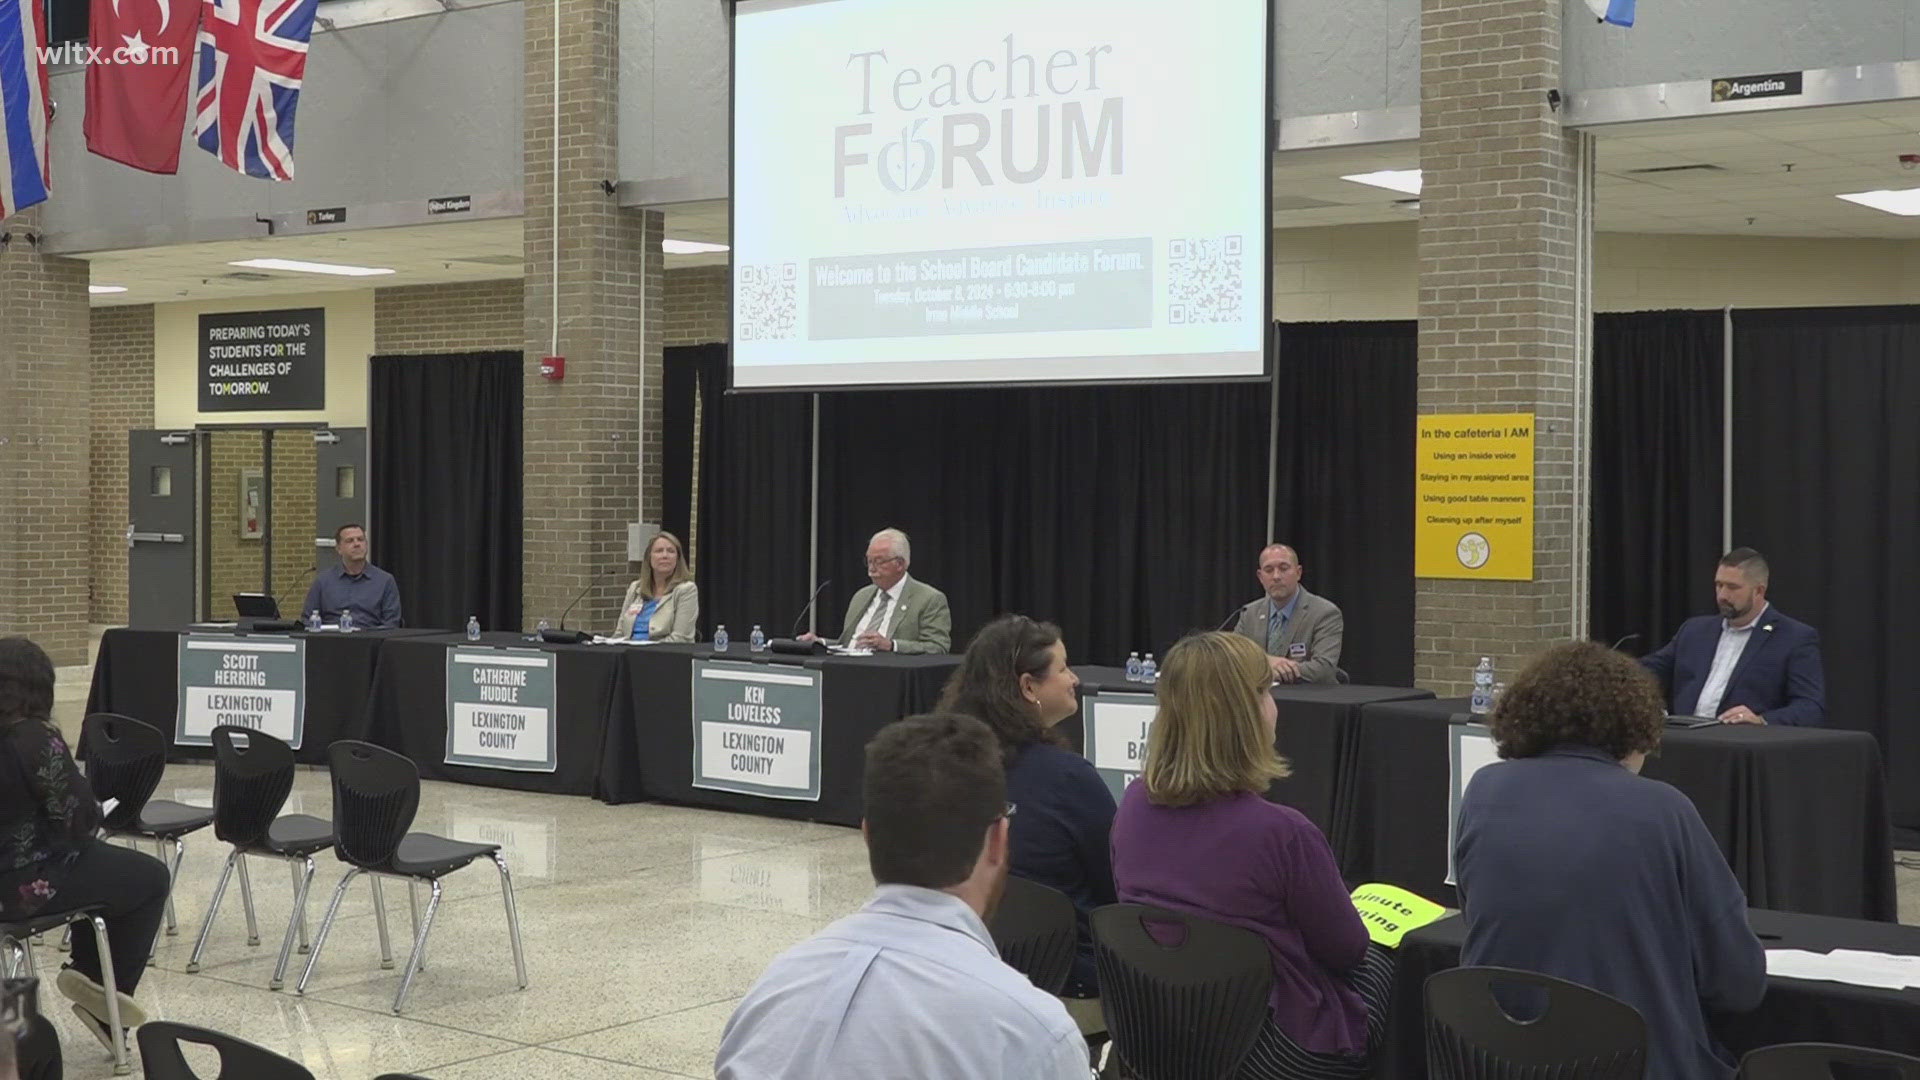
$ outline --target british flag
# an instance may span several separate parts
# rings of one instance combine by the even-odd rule
[[[294,179],[293,149],[295,120],[317,0],[205,0],[197,44],[197,77],[195,135],[200,146],[235,170],[251,176],[281,180]]]

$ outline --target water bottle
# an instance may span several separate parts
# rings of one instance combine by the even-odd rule
[[[1470,709],[1471,713],[1478,716],[1490,714],[1492,708],[1493,700],[1494,670],[1490,657],[1482,656],[1473,673],[1473,688]]]
[[[471,642],[476,642],[480,640],[481,634],[481,628],[476,616],[471,614],[466,624],[466,638]]]
[[[767,639],[760,625],[754,625],[750,637],[750,652],[756,653],[765,651],[767,647]]]
[[[726,652],[729,648],[730,640],[724,624],[717,626],[713,638],[712,645],[716,652]]]
[[[308,613],[306,621],[307,629],[311,632],[317,633],[321,631],[324,625],[322,617],[318,609],[314,609]]]
[[[544,617],[538,620],[535,630],[536,637],[543,637],[551,628],[551,624],[549,620]]]
[[[1125,676],[1127,682],[1138,682],[1142,680],[1142,663],[1140,654],[1137,650],[1130,653],[1125,665]]]
[[[350,609],[343,609],[340,615],[339,622],[339,630],[343,633],[349,633],[353,631],[353,620]]]
[[[1145,653],[1145,657],[1140,666],[1140,681],[1151,684],[1157,682],[1158,670],[1153,653]]]

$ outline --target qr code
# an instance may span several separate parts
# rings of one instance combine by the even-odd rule
[[[740,269],[736,307],[737,337],[740,341],[782,340],[794,337],[797,329],[797,264],[789,262],[775,265],[743,265]]]
[[[1239,321],[1242,315],[1244,281],[1243,242],[1240,234],[1205,238],[1182,238],[1169,241],[1168,276],[1168,323],[1176,325],[1206,324]]]

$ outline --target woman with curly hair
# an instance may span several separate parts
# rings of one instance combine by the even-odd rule
[[[1748,924],[1746,898],[1691,801],[1676,788],[1638,775],[1647,755],[1658,749],[1666,713],[1660,689],[1633,660],[1595,643],[1557,645],[1532,661],[1508,689],[1489,720],[1500,757],[1507,759],[1477,771],[1461,800],[1455,849],[1456,874],[1467,934],[1462,963],[1515,968],[1550,975],[1600,990],[1638,1008],[1649,1029],[1648,1077],[1725,1078],[1734,1076],[1734,1061],[1709,1033],[1705,1011],[1746,1011],[1758,1005],[1766,986],[1763,949]]]
[[[167,867],[149,855],[98,840],[102,809],[51,718],[55,674],[47,654],[31,640],[0,637],[0,920],[19,920],[94,904],[102,905],[113,955],[121,1024],[132,1029],[145,1021],[144,1012],[133,998],[162,919],[169,883]],[[75,1012],[102,1044],[111,1047],[100,959],[91,931],[73,933],[70,963],[59,973],[55,986],[75,1004]]]
[[[1080,926],[1079,948],[1064,996],[1082,998],[1098,993],[1088,916],[1093,909],[1116,901],[1108,846],[1115,800],[1089,761],[1069,748],[1055,727],[1078,710],[1077,679],[1069,665],[1059,628],[1021,615],[1005,615],[986,625],[976,634],[943,693],[938,710],[976,717],[993,730],[1003,754],[1009,799],[1017,808],[1009,833],[1011,874],[1057,889],[1074,902]]]

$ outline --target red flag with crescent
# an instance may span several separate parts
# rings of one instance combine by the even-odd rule
[[[174,174],[177,170],[185,123],[191,60],[202,9],[201,0],[90,0],[90,50],[86,81],[85,135],[88,148],[96,154],[152,173]]]

